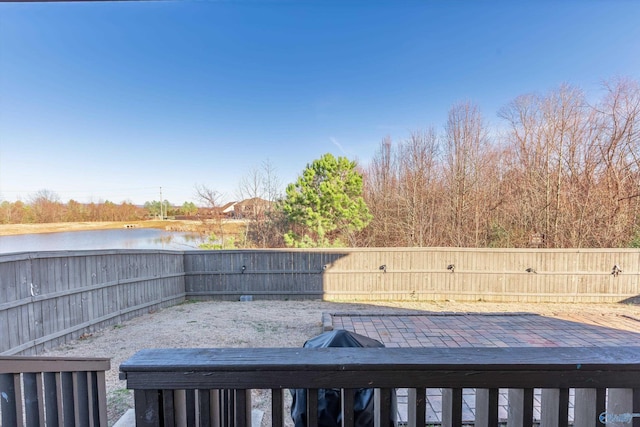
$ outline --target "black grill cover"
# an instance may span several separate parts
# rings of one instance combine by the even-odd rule
[[[334,330],[314,337],[305,342],[303,348],[350,347],[385,347],[381,342],[356,333],[344,330]],[[341,394],[340,389],[318,389],[318,427],[338,427],[342,426],[341,405]],[[354,397],[354,409],[355,427],[374,427],[374,389],[363,388],[357,390]],[[307,414],[306,389],[295,389],[291,391],[293,399],[291,413],[295,427],[307,427]],[[395,390],[392,390],[392,399],[391,418],[388,425],[394,427],[397,408]]]

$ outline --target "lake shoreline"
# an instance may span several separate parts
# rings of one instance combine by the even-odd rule
[[[152,228],[164,230],[183,231],[191,231],[196,232],[200,230],[203,225],[201,221],[193,220],[143,220],[139,221],[120,221],[82,222],[39,223],[37,224],[0,224],[0,236],[49,233],[81,231],[102,230],[132,228]]]

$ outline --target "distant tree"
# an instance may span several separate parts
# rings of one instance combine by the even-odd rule
[[[281,227],[282,221],[275,208],[277,201],[280,197],[280,191],[281,183],[277,175],[276,169],[271,162],[267,160],[258,167],[254,167],[241,179],[237,193],[238,200],[254,199],[250,209],[243,214],[245,221],[245,239],[244,246],[271,247],[283,246],[282,236],[284,232]]]
[[[201,184],[195,186],[195,191],[197,199],[201,201],[205,206],[211,209],[217,208],[221,206],[221,202],[223,194],[214,189]]]
[[[33,210],[35,223],[44,223],[59,222],[63,220],[63,212],[64,208],[59,197],[55,192],[46,189],[42,189],[32,195],[30,199],[30,204]]]
[[[152,201],[148,201],[144,203],[144,207],[147,211],[149,215],[149,216],[158,217],[160,216],[160,209],[161,205],[159,201],[154,200]]]
[[[343,157],[336,158],[331,154],[326,154],[308,165],[296,182],[288,185],[286,191],[286,196],[282,203],[281,208],[293,227],[285,236],[286,245],[299,247],[310,246],[322,246],[352,244],[353,233],[361,230],[368,225],[372,218],[362,196],[363,188],[362,175],[357,171],[355,162]]]
[[[10,202],[6,201],[2,201],[0,204],[0,223],[4,224],[8,224],[12,223],[13,219],[12,210],[12,205]]]
[[[210,210],[211,214],[209,218],[203,217],[201,226],[203,242],[200,247],[204,249],[225,249],[229,247],[226,245],[229,240],[225,234],[224,221],[223,214],[220,208],[223,195],[215,189],[202,185],[197,185],[195,188],[197,198]],[[235,245],[235,241],[230,241],[230,245]]]
[[[444,215],[438,208],[443,205],[443,195],[441,178],[442,172],[442,166],[437,163],[441,148],[434,128],[421,132],[413,132],[409,139],[400,146],[398,154],[399,180],[399,188],[398,195],[402,217],[399,221],[401,228],[401,232],[405,237],[407,246],[435,246],[441,231],[438,222],[443,220]]]
[[[181,209],[182,214],[185,215],[190,216],[196,214],[198,210],[198,207],[192,202],[187,202],[185,201],[182,206]]]
[[[439,240],[441,225],[442,199],[439,178],[441,167],[438,162],[440,148],[437,135],[434,129],[422,132],[413,132],[408,140],[395,144],[388,137],[383,140],[378,151],[374,156],[365,174],[365,200],[374,218],[363,234],[367,246],[434,246],[443,242]]]
[[[492,169],[488,166],[489,153],[491,148],[483,118],[477,106],[471,103],[462,103],[454,105],[449,111],[448,118],[445,128],[444,147],[444,189],[446,196],[446,204],[448,208],[446,227],[446,231],[452,244],[459,247],[472,246],[479,247],[484,245],[483,232],[486,228],[490,215],[487,211],[490,205],[490,196],[486,192],[490,178],[487,172]]]

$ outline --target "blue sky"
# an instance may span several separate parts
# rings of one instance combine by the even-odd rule
[[[566,82],[581,87],[588,95],[597,97],[601,81],[621,76],[640,80],[640,1],[576,1],[265,1],[214,1],[0,4],[0,200],[26,200],[41,188],[56,192],[61,200],[130,202],[137,203],[159,199],[159,189],[171,203],[196,202],[194,187],[201,184],[225,194],[225,200],[234,200],[240,178],[266,160],[272,163],[284,185],[295,180],[308,163],[326,153],[344,155],[366,165],[386,135],[398,141],[428,127],[443,128],[449,108],[458,101],[476,102],[490,126],[500,126],[497,111],[517,96],[532,92],[544,93]]]

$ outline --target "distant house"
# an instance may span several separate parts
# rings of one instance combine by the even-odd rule
[[[235,217],[235,205],[239,202],[229,202],[222,206],[222,207],[218,208],[219,213],[224,217],[228,218],[232,218]]]
[[[215,218],[220,219],[247,219],[260,217],[262,215],[270,208],[272,203],[264,199],[258,198],[257,197],[237,202],[235,201],[227,203],[219,207],[209,208],[199,208],[195,218],[202,219],[211,219]]]
[[[258,197],[253,197],[255,198],[246,199],[242,201],[235,203],[234,208],[234,217],[240,219],[252,219],[258,218],[262,216],[271,208],[272,202]]]

